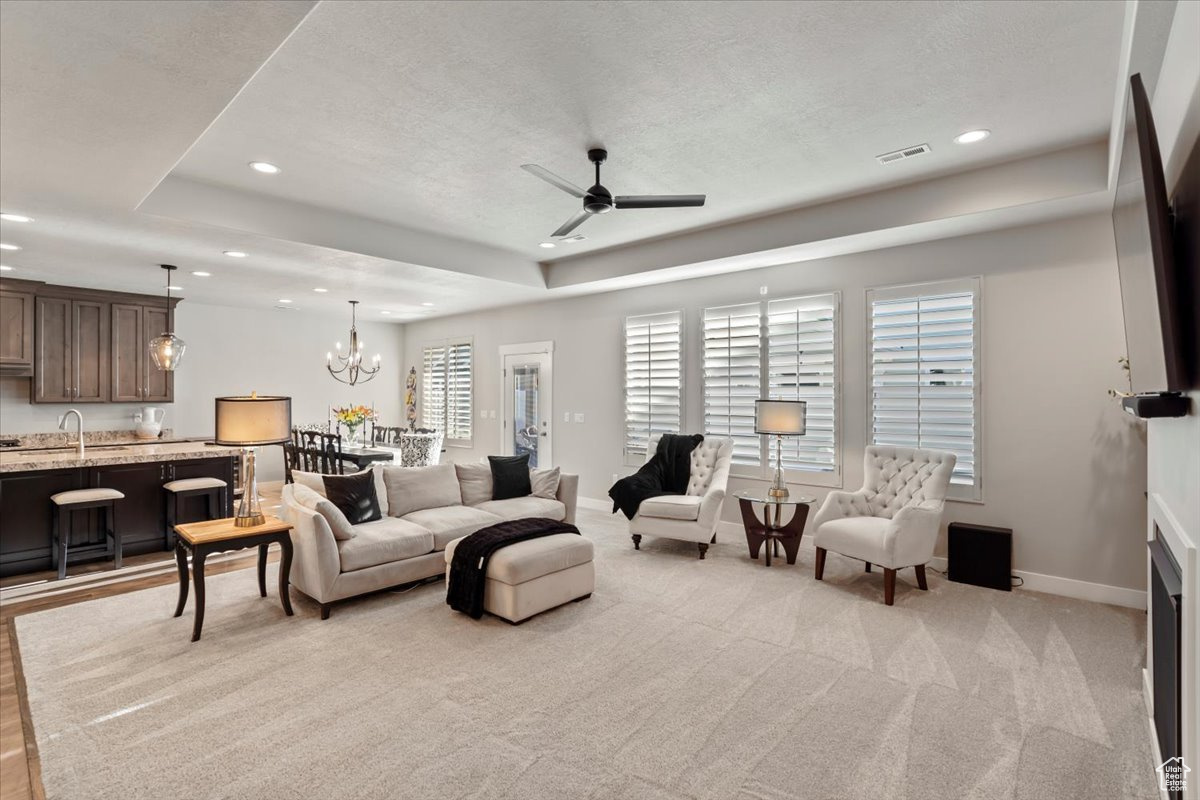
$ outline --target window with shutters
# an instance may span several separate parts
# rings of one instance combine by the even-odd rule
[[[981,498],[979,343],[979,280],[967,280],[872,290],[867,293],[871,349],[870,439],[872,443],[950,451],[958,456],[948,496],[976,500]]]
[[[627,463],[639,464],[645,457],[650,436],[668,432],[679,433],[682,416],[682,311],[628,317],[625,321],[625,436],[624,451]]]
[[[734,441],[733,465],[758,466],[762,463],[762,437],[755,433],[755,401],[762,396],[761,303],[756,303],[705,309],[702,317],[703,364],[704,431],[706,435],[730,438]]]
[[[452,446],[472,446],[472,343],[469,338],[430,343],[424,346],[422,358],[423,365],[421,407],[422,426],[444,432],[446,444]]]
[[[765,331],[766,363],[766,398],[787,400],[802,400],[806,402],[806,435],[802,437],[783,437],[782,458],[785,470],[820,473],[840,477],[840,461],[838,435],[840,421],[838,417],[840,381],[837,372],[837,326],[838,296],[834,293],[768,301]]]

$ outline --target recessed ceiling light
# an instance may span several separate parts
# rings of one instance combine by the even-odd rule
[[[986,129],[978,129],[964,132],[955,137],[954,142],[960,144],[967,144],[979,142],[989,137],[991,132]]]
[[[193,271],[191,274],[198,277],[210,277],[212,273],[205,271]]]
[[[20,246],[4,242],[0,242],[0,250],[11,251],[17,251],[21,249]]]
[[[7,265],[0,265],[0,271],[5,271],[3,272],[11,271],[15,268],[12,267]]]
[[[435,304],[431,302],[422,302],[421,305],[425,307],[433,307]]]
[[[247,253],[242,251],[232,250],[223,251],[223,254],[229,257],[238,258],[243,258],[247,257]]]
[[[556,247],[556,243],[548,241],[544,241],[539,243],[539,247],[543,248],[547,248],[547,249]]]
[[[281,169],[277,166],[268,162],[260,161],[253,161],[248,164],[254,170],[264,174],[277,174],[281,172]]]
[[[182,286],[174,285],[169,285],[167,288],[172,291],[182,291],[183,287]]]
[[[33,218],[23,215],[11,213],[0,213],[0,219],[11,222],[26,223],[34,221]]]
[[[382,310],[380,313],[383,315],[391,315],[392,312],[388,310]]]
[[[291,299],[280,298],[277,302],[284,304],[289,304],[293,302]]]
[[[319,293],[326,293],[328,290],[325,288],[319,287],[315,287],[312,291]]]

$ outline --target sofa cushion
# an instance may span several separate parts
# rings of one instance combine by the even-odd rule
[[[342,571],[347,572],[416,557],[433,551],[433,534],[419,526],[401,519],[385,518],[354,526],[355,538],[338,543]]]
[[[472,506],[492,500],[493,488],[491,465],[481,462],[475,463],[455,463],[455,469],[460,488],[462,504]]]
[[[530,494],[536,497],[555,500],[560,480],[560,468],[555,467],[550,469],[532,469],[530,473],[531,487]]]
[[[645,517],[691,521],[698,520],[702,497],[689,495],[664,495],[643,500],[638,509],[638,515]]]
[[[478,504],[476,508],[498,516],[505,520],[510,520],[533,517],[543,517],[559,521],[564,520],[566,513],[566,507],[561,501],[546,498],[529,496],[502,500],[493,500]]]
[[[513,544],[496,551],[489,560],[486,578],[515,586],[540,577],[592,561],[594,553],[593,543],[579,534],[563,533],[531,539]],[[448,543],[445,558],[448,565],[452,562],[453,554],[459,540]]]
[[[297,470],[292,470],[291,475],[295,484],[306,486],[324,497],[326,493],[322,474]],[[370,467],[375,479],[375,485],[377,501],[379,505],[381,515],[387,516],[389,512],[386,487],[383,478],[383,466],[379,463]]]
[[[326,499],[338,508],[352,525],[356,525],[378,520],[382,517],[377,498],[374,475],[369,469],[361,472],[348,475],[323,475]]]
[[[500,517],[477,508],[459,505],[449,505],[443,507],[418,510],[405,515],[403,519],[420,526],[433,534],[433,550],[442,550],[448,542],[474,532],[479,529],[502,521]]]
[[[814,546],[833,550],[838,553],[887,566],[889,557],[885,549],[885,536],[891,520],[880,517],[858,516],[830,520],[820,525],[814,536]]]
[[[403,517],[411,512],[461,504],[461,494],[454,463],[424,467],[384,467],[383,471],[390,516]]]
[[[317,513],[325,519],[335,539],[339,541],[349,540],[355,537],[355,530],[345,516],[333,503],[304,484],[297,483],[293,486],[292,497],[297,505]]]
[[[509,456],[488,456],[493,478],[493,492],[492,499],[497,500],[529,496],[532,490],[528,463],[530,454],[525,453],[521,455]]]

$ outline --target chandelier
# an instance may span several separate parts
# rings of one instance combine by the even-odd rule
[[[349,347],[346,355],[342,355],[340,342],[336,343],[335,350],[339,367],[335,369],[333,365],[335,352],[327,353],[327,369],[336,380],[351,385],[371,380],[380,370],[380,357],[377,353],[371,360],[372,367],[362,366],[364,343],[359,341],[356,326],[356,307],[359,301],[353,300],[349,302],[352,308],[352,321]]]
[[[166,271],[167,279],[167,331],[152,339],[149,343],[150,355],[157,369],[161,371],[170,372],[175,371],[186,349],[186,342],[172,333],[171,290],[171,273],[178,268],[172,265],[162,264],[161,268]]]

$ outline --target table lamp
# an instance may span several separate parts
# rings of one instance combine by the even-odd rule
[[[243,493],[235,515],[235,527],[254,527],[265,522],[258,495],[255,471],[255,449],[259,446],[289,441],[291,429],[291,397],[261,397],[253,392],[250,396],[219,397],[215,399],[215,444],[242,447],[244,456]]]
[[[755,405],[755,432],[759,434],[775,435],[776,439],[776,467],[773,481],[768,490],[768,497],[780,500],[786,499],[789,493],[784,479],[781,454],[781,442],[783,436],[803,436],[806,432],[806,402],[797,400],[776,400],[758,399]]]

